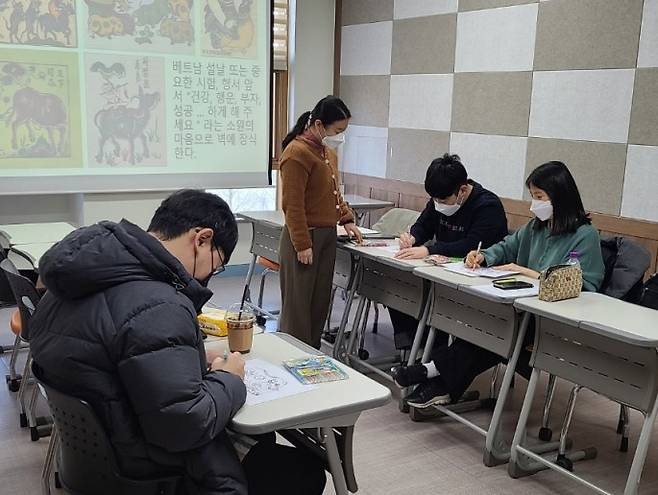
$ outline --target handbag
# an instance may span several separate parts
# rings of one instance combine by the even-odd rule
[[[541,301],[553,302],[578,297],[582,289],[582,272],[579,266],[563,264],[550,267],[540,273],[539,292],[538,296]]]

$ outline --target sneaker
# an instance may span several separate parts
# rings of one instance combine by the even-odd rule
[[[421,364],[417,364],[409,366],[402,365],[394,367],[391,370],[393,378],[398,385],[402,387],[406,387],[422,383],[427,380],[427,368]]]
[[[412,407],[419,408],[426,408],[433,405],[446,405],[451,402],[451,398],[446,386],[440,376],[439,376],[420,384],[414,391],[405,398],[406,402]]]

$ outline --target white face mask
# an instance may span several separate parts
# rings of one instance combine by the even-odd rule
[[[322,140],[322,144],[330,148],[335,149],[339,146],[345,142],[345,132],[343,132],[330,136],[325,136]]]
[[[531,202],[530,210],[539,220],[544,221],[550,219],[553,215],[553,207],[551,201],[542,201],[533,199]]]
[[[434,199],[434,204],[436,211],[446,216],[451,216],[455,214],[459,209],[463,205],[459,203],[459,194],[458,194],[456,203],[452,205],[449,205],[441,203],[438,200]]]

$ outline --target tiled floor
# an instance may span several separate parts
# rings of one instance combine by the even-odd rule
[[[444,495],[587,494],[593,492],[552,472],[543,472],[529,478],[514,480],[508,477],[505,466],[486,468],[482,463],[483,438],[453,420],[439,419],[421,423],[411,422],[407,416],[399,413],[396,401],[386,406],[364,413],[357,424],[355,439],[355,466],[360,489],[358,493],[364,495],[384,495],[436,493]],[[576,446],[596,445],[599,453],[597,460],[576,464],[576,472],[590,477],[616,493],[621,493],[637,440],[641,417],[637,412],[632,414],[631,452],[625,454],[618,452],[618,437],[615,433],[619,406],[590,392],[584,392],[580,397],[572,428],[572,437]],[[48,439],[31,442],[28,431],[19,428],[15,395],[0,385],[0,495],[35,495],[40,493],[40,474]],[[224,277],[212,283],[216,293],[213,302],[224,307],[239,299],[242,292],[242,277]],[[368,347],[373,355],[386,354],[392,347],[391,329],[386,313],[382,311],[378,335],[368,334]],[[651,448],[644,473],[640,494],[658,494],[658,450]],[[506,430],[511,437],[525,389],[525,381],[517,378],[512,398],[504,417]],[[11,310],[3,308],[0,312],[0,344],[8,345],[11,341],[8,323]],[[554,411],[563,412],[569,387],[566,383],[559,383]],[[273,278],[268,284],[265,305],[272,307],[277,305],[278,284]],[[485,426],[489,417],[483,411],[468,416],[477,423]],[[536,433],[540,404],[536,404],[530,433]],[[487,389],[487,376],[482,376],[476,384],[483,394]],[[338,297],[334,318],[336,325],[342,311],[342,301]],[[6,354],[0,357],[0,371],[4,371],[9,358]],[[325,494],[335,493],[329,482]],[[658,445],[658,432],[654,437],[654,445]]]

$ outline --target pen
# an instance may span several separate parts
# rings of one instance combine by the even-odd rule
[[[229,349],[224,349],[224,352],[223,357],[224,361],[227,361],[229,355],[228,350]]]
[[[475,257],[475,263],[473,267],[474,270],[476,267],[478,257],[480,253],[482,242],[481,240],[478,244]]]

